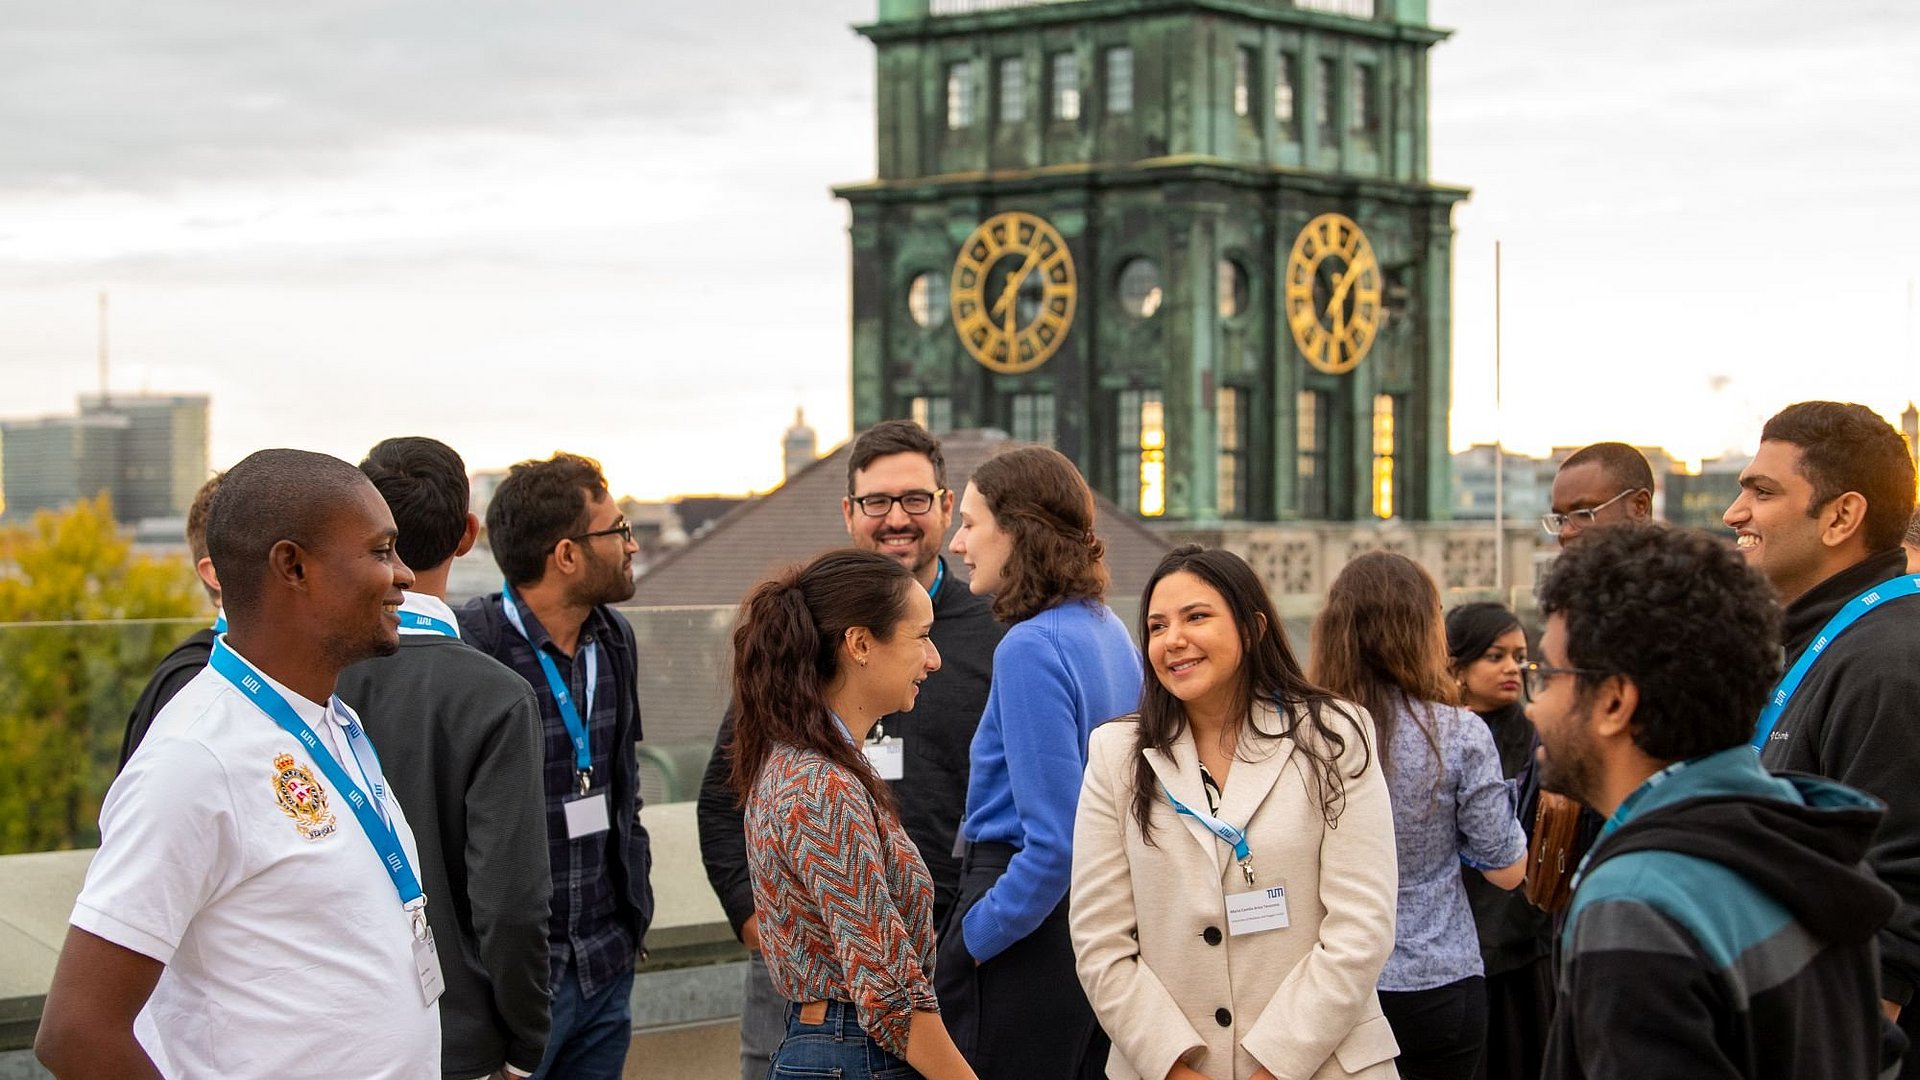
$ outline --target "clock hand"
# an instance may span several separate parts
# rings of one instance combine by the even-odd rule
[[[1359,276],[1373,265],[1371,258],[1357,261],[1349,265],[1347,274],[1337,280],[1335,290],[1326,310],[1329,315],[1333,315],[1336,309],[1343,309],[1345,297]]]
[[[989,313],[997,317],[1003,308],[1008,306],[1015,296],[1025,277],[1035,265],[1039,256],[1039,249],[1035,248],[1017,271],[1010,275],[1002,293]]]

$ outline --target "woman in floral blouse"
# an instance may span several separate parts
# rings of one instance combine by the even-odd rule
[[[773,1059],[772,1077],[837,1075],[852,1080],[926,1077],[930,1080],[974,1080],[939,1016],[932,980],[935,953],[932,880],[901,824],[892,794],[862,749],[868,733],[883,715],[912,709],[920,684],[941,662],[930,638],[933,615],[928,594],[901,564],[875,553],[834,551],[758,587],[744,603],[734,633],[733,688],[737,711],[732,784],[744,801],[748,862],[764,951],[773,984],[789,1002],[787,1037]]]

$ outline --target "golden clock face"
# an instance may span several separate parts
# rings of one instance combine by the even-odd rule
[[[1370,244],[1356,221],[1337,213],[1325,213],[1311,220],[1295,240],[1285,268],[1285,312],[1296,345],[1311,365],[1330,374],[1343,374],[1356,366],[1371,348],[1385,314],[1381,304],[1382,274]]]
[[[1028,213],[1012,211],[994,215],[978,226],[962,244],[952,272],[950,302],[956,332],[969,353],[989,370],[1016,375],[1042,365],[1060,348],[1071,326],[1076,304],[1077,280],[1071,253],[1058,231],[1042,218]]]

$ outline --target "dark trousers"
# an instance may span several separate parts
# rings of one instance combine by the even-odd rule
[[[1486,977],[1488,1013],[1486,1050],[1476,1075],[1480,1080],[1540,1080],[1556,991],[1550,957],[1542,956],[1520,967]]]
[[[1096,1021],[1077,977],[1067,921],[1067,905],[1064,900],[1034,932],[983,964],[976,964],[963,944],[962,917],[1003,874],[1014,849],[1006,844],[971,844],[962,866],[958,898],[941,932],[934,982],[945,1022],[956,1043],[981,1080],[1098,1080],[1103,1077],[1110,1043]]]
[[[1484,977],[1475,976],[1439,987],[1420,991],[1379,991],[1379,1000],[1401,1050],[1396,1065],[1403,1080],[1473,1080],[1487,1036],[1487,997]]]

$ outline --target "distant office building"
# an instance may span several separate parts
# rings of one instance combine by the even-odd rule
[[[1698,473],[1676,472],[1665,477],[1667,489],[1665,517],[1674,524],[1711,530],[1725,530],[1724,513],[1739,494],[1739,474],[1751,460],[1751,456],[1730,454],[1720,458],[1704,460]]]
[[[111,495],[117,520],[130,524],[154,518],[182,518],[209,471],[208,427],[209,399],[206,395],[82,395],[79,415],[0,422],[0,486],[4,487],[7,518],[18,520],[42,509],[58,509],[105,492]]]
[[[42,509],[59,509],[114,489],[128,422],[124,416],[62,416],[0,422],[0,484],[4,489],[6,518],[23,521]]]
[[[818,442],[815,430],[805,423],[803,409],[797,407],[794,423],[783,435],[783,479],[789,479],[813,463],[818,457]]]
[[[1452,455],[1452,493],[1450,517],[1455,521],[1493,520],[1495,516],[1495,483],[1494,460],[1497,448],[1492,444],[1476,444]],[[1551,460],[1532,457],[1510,451],[1502,451],[1504,516],[1506,520],[1524,522],[1537,518],[1549,509],[1551,483],[1557,466]]]
[[[81,417],[123,417],[126,423],[114,489],[114,503],[117,519],[128,523],[152,518],[183,517],[209,474],[209,396],[200,395],[110,394],[82,396],[79,400]]]
[[[492,497],[508,474],[508,469],[478,470],[469,476],[470,492],[469,505],[470,511],[484,522]]]

